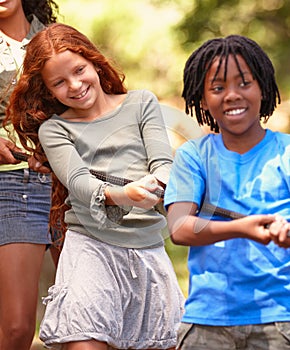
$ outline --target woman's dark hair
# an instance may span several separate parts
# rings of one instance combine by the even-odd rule
[[[226,79],[227,71],[227,62],[229,55],[233,55],[242,79],[244,78],[236,56],[241,56],[249,67],[254,78],[258,83],[262,93],[262,100],[260,112],[260,118],[264,118],[265,123],[269,119],[277,105],[281,101],[279,91],[275,79],[274,68],[268,56],[256,42],[246,37],[238,35],[231,35],[224,38],[218,38],[206,41],[203,45],[193,52],[187,61],[184,70],[184,85],[182,95],[186,104],[186,113],[193,115],[193,107],[197,120],[200,125],[209,125],[211,129],[218,133],[219,129],[214,118],[209,111],[202,108],[201,102],[204,91],[204,84],[206,73],[210,68],[215,58],[219,56],[219,62],[214,79],[217,75],[224,59],[225,63],[224,79]]]
[[[57,22],[57,16],[59,9],[58,5],[52,0],[22,0],[22,4],[24,12],[26,17],[33,14],[39,19],[42,24],[46,25]]]

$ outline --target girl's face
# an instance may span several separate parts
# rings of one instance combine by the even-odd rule
[[[250,70],[244,59],[240,56],[236,56],[244,78],[243,80],[233,56],[231,54],[228,59],[226,80],[224,80],[225,61],[224,59],[215,80],[214,78],[219,62],[219,57],[215,60],[206,74],[204,88],[204,94],[202,104],[204,110],[208,110],[217,122],[219,126],[220,130],[223,135],[233,136],[244,135],[256,137],[262,134],[259,115],[261,106],[262,93],[257,81],[254,79]]]
[[[99,99],[104,93],[100,85],[99,77],[93,64],[82,56],[67,50],[56,54],[46,62],[41,72],[44,83],[54,97],[63,104],[69,107],[77,117],[87,117],[91,114],[93,114]]]

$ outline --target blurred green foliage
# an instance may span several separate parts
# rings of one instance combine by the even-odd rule
[[[185,62],[190,53],[204,41],[217,36],[224,36],[230,34],[240,34],[248,36],[258,42],[265,50],[273,61],[277,74],[277,80],[284,100],[290,97],[288,87],[290,83],[289,65],[290,49],[290,0],[284,0],[128,0],[76,0],[72,2],[68,0],[62,0],[60,7],[64,22],[72,25],[89,36],[105,54],[113,58],[126,74],[128,88],[148,88],[154,91],[160,98],[167,98],[180,96],[182,81],[182,73]]]
[[[189,283],[188,278],[189,276],[187,268],[188,247],[184,246],[179,246],[175,245],[171,242],[170,238],[169,238],[165,240],[165,242],[166,250],[168,254],[172,261],[178,280],[181,289],[185,297],[186,296],[188,295],[188,285]]]
[[[174,28],[182,18],[183,14],[178,7],[170,2],[138,0],[128,0],[122,1],[111,0],[103,1],[91,0],[73,1],[63,0],[60,10],[64,17],[64,22],[72,25],[89,36],[107,57],[111,57],[121,68],[125,72],[127,84],[130,89],[139,88],[147,88],[153,91],[160,97],[179,96],[181,91],[181,74],[186,55],[178,41],[177,33]]]
[[[191,9],[184,16],[182,20],[176,27],[177,32],[179,32],[180,43],[186,51],[190,51],[194,47],[211,38],[235,34],[245,35],[257,41],[269,55],[276,69],[276,73],[278,84],[283,95],[289,98],[290,68],[289,62],[290,52],[290,0],[195,0]]]

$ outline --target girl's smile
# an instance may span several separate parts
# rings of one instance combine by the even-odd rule
[[[88,92],[90,87],[89,87],[80,94],[76,96],[70,97],[73,99],[80,99],[84,97]]]

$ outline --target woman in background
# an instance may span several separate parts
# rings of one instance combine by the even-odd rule
[[[17,80],[25,53],[25,47],[32,37],[46,25],[55,22],[58,11],[58,7],[53,0],[7,0],[0,2],[0,107],[0,350],[26,350],[30,349],[35,330],[36,315],[39,279],[46,246],[50,241],[48,226],[50,207],[51,181],[48,174],[49,170],[41,165],[37,160],[31,157],[28,163],[16,161],[10,150],[20,150],[15,144],[8,139],[8,132],[2,125],[9,96]],[[20,146],[15,135],[15,143]],[[8,129],[13,130],[8,124]]]

